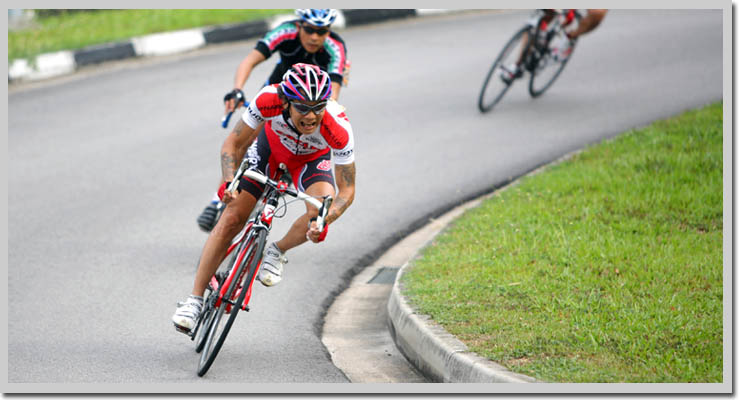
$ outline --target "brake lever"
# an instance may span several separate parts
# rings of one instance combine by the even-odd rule
[[[244,158],[237,171],[227,190],[232,193],[236,191],[240,181],[245,172],[247,168],[248,163],[248,159]]]
[[[322,206],[319,210],[319,214],[317,218],[317,226],[319,229],[319,231],[323,231],[324,225],[324,220],[333,201],[333,197],[329,195],[324,197],[322,204]]]
[[[234,110],[227,113],[227,114],[222,117],[221,124],[222,128],[227,128],[230,119],[235,110],[241,107],[240,106],[236,106]],[[243,101],[241,106],[246,107],[250,104],[246,101]]]

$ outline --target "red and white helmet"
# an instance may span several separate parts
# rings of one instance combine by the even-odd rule
[[[317,66],[312,64],[296,63],[283,75],[283,79],[280,85],[285,96],[292,100],[309,101],[321,101],[329,99],[331,95],[331,81],[328,73],[322,70]]]

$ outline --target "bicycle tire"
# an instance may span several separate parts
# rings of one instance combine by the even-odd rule
[[[522,36],[529,31],[529,27],[525,26],[515,33],[502,49],[489,70],[480,92],[478,102],[478,108],[483,113],[490,111],[503,97],[513,83],[513,81],[507,84],[501,80],[499,87],[494,87],[494,82],[499,83],[496,79],[492,80],[498,68],[504,64],[504,60],[512,50],[514,50],[521,41]],[[492,91],[493,96],[490,101],[486,99],[488,90]],[[531,42],[531,38],[527,45],[528,47]],[[517,54],[517,58],[520,56]]]
[[[205,306],[203,312],[203,313],[199,329],[196,333],[195,342],[196,340],[196,347],[195,349],[196,353],[200,353],[202,350],[205,344],[207,336],[206,333],[209,329],[211,321],[215,308],[211,306]]]
[[[540,56],[535,67],[531,71],[528,90],[531,97],[536,98],[542,95],[555,81],[558,78],[573,55],[577,41],[573,41],[570,53],[566,59],[560,62],[556,61],[559,64],[555,70],[551,68],[547,71],[554,71],[554,74],[549,78],[543,79],[546,83],[538,89],[535,81],[542,77],[542,73],[548,65],[542,65],[542,63],[548,63],[551,59],[551,47],[553,40],[551,39],[548,43],[543,55]],[[558,31],[558,35],[564,35],[565,33],[561,26]],[[544,34],[545,32],[538,29],[536,35]],[[579,20],[581,18],[577,17],[575,18]]]
[[[196,353],[200,353],[204,348],[210,337],[208,333],[211,332],[217,314],[219,314],[220,307],[216,309],[215,304],[221,290],[211,290],[209,285],[207,289],[209,293],[206,299],[204,306],[203,314],[199,322],[201,326],[197,326],[198,330],[196,333],[196,347],[195,349]],[[244,245],[242,244],[236,251],[227,265],[234,265],[236,258],[242,251]],[[226,298],[229,298],[233,292],[235,281],[232,281],[231,286],[227,289]],[[225,305],[227,303],[222,302],[221,305]],[[217,318],[220,320],[220,316]]]
[[[212,290],[210,283],[207,288],[207,294],[204,298],[206,299],[204,305],[201,317],[196,326],[196,334],[194,338],[196,342],[196,347],[195,349],[196,353],[200,353],[204,347],[207,337],[206,333],[210,330],[212,320],[215,310],[214,305],[219,293],[219,291]],[[226,265],[233,266],[237,259],[240,249],[237,249],[232,255]],[[220,279],[219,285],[223,284],[224,279]]]
[[[207,289],[209,295],[205,297],[204,309],[198,324],[196,327],[196,335],[194,339],[196,342],[196,347],[195,349],[196,353],[200,353],[205,345],[207,337],[208,337],[206,333],[210,330],[212,320],[216,310],[214,306],[215,301],[218,296],[218,291],[211,290],[210,284]],[[228,265],[233,265],[233,258]]]
[[[247,287],[245,284],[243,289],[235,305],[231,307],[229,318],[226,321],[219,335],[217,334],[220,321],[226,309],[227,301],[222,301],[218,309],[213,316],[207,333],[208,337],[203,349],[198,369],[198,376],[203,377],[213,363],[221,348],[235,320],[239,310],[247,292]],[[241,275],[244,268],[249,268],[244,282],[251,282],[255,274],[261,260],[266,240],[267,231],[259,231],[254,240],[247,244],[244,257],[239,267],[237,276]],[[226,293],[226,298],[230,298],[237,286],[237,280],[236,279],[231,282]],[[213,343],[216,335],[219,338]]]

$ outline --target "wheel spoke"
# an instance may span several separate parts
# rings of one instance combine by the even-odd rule
[[[481,112],[486,112],[490,110],[497,104],[512,85],[512,81],[502,78],[502,74],[506,73],[503,68],[512,66],[518,64],[521,55],[522,43],[527,36],[528,27],[524,27],[517,32],[507,43],[501,51],[491,67],[484,82],[479,96],[478,107]]]
[[[209,369],[223,345],[245,298],[247,291],[247,287],[237,290],[243,283],[252,284],[260,262],[266,239],[266,232],[260,231],[253,240],[247,240],[238,249],[233,259],[233,263],[241,260],[240,264],[234,269],[236,273],[230,284],[218,309],[213,310],[209,321],[201,329],[208,329],[203,333],[205,337],[197,375],[203,376]],[[226,311],[227,307],[231,308],[227,315]],[[244,257],[238,257],[243,253]],[[228,318],[223,317],[226,313]]]
[[[572,56],[575,46],[575,42],[572,43],[569,53],[564,59],[556,59],[553,55],[553,46],[557,43],[567,40],[564,32],[561,27],[554,37],[550,40],[546,49],[540,53],[539,58],[532,69],[529,85],[529,92],[532,97],[537,97],[543,94],[555,81],[560,75],[568,62]]]

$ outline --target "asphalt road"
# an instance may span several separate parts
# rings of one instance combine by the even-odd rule
[[[333,365],[319,337],[323,314],[360,265],[366,265],[391,244],[435,214],[569,152],[624,131],[722,98],[722,16],[720,11],[611,11],[597,31],[583,38],[562,76],[542,98],[530,99],[523,83],[517,83],[491,114],[481,115],[475,106],[480,85],[497,51],[529,15],[525,12],[465,14],[420,18],[343,30],[352,63],[350,83],[340,96],[355,130],[358,196],[349,211],[332,227],[326,243],[305,245],[290,252],[284,282],[275,288],[256,287],[251,312],[240,316],[218,359],[205,378],[198,378],[192,342],[174,331],[170,319],[176,303],[188,294],[205,235],[197,229],[195,218],[208,201],[220,175],[219,148],[226,133],[219,125],[222,95],[231,88],[235,68],[255,41],[212,47],[184,55],[103,66],[48,83],[11,87],[8,96],[8,378],[10,383],[119,383],[130,384],[220,382],[347,383],[347,377]],[[256,70],[245,91],[254,95],[276,61],[271,59]],[[272,237],[280,236],[303,206],[294,203],[287,219],[277,222]],[[135,390],[136,385],[121,385],[112,390]]]

